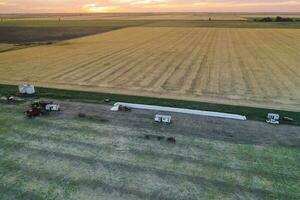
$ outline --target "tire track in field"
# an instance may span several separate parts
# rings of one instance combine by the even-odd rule
[[[132,60],[130,59],[124,59],[124,57],[127,58],[131,58],[132,54],[134,54],[142,48],[143,48],[143,46],[151,45],[151,41],[156,38],[158,38],[168,33],[169,32],[165,33],[165,32],[158,35],[155,35],[155,36],[148,39],[147,38],[147,42],[144,42],[144,43],[137,46],[137,45],[132,46],[129,50],[131,50],[126,52],[125,51],[125,55],[120,54],[120,58],[119,56],[118,59],[119,61],[117,63],[113,63],[114,65],[113,67],[109,66],[106,67],[99,71],[98,71],[90,76],[84,77],[85,79],[81,81],[86,81],[93,82],[97,83],[98,82],[107,76],[110,75],[111,72],[109,72],[113,70],[117,71],[121,66],[118,65],[124,65],[124,61],[122,60],[126,60],[126,62],[132,62]],[[99,61],[102,62],[104,61]],[[144,35],[143,37],[145,37]]]
[[[215,82],[214,90],[217,91],[217,96],[225,96],[226,98],[231,97],[229,98],[233,97],[227,95],[232,95],[233,74],[232,63],[230,54],[229,45],[228,43],[230,38],[228,36],[228,29],[220,29],[217,34],[216,40],[217,40],[215,51],[216,51],[216,55],[215,53],[216,58],[214,61],[214,66],[215,72],[214,72],[216,79],[212,82]]]
[[[218,94],[218,91],[215,90],[215,84],[217,84],[213,82],[214,76],[214,72],[217,73],[219,72],[215,70],[215,62],[214,64],[216,57],[216,48],[218,40],[216,39],[218,35],[218,29],[214,29],[214,33],[213,40],[211,45],[211,49],[208,50],[210,51],[209,53],[207,59],[208,57],[207,64],[207,77],[205,82],[205,88],[202,89],[202,93],[209,96]]]
[[[224,63],[221,68],[220,73],[221,81],[219,82],[219,86],[221,94],[230,95],[236,95],[237,93],[235,88],[236,82],[236,75],[234,71],[234,65],[233,67],[234,59],[232,53],[232,46],[234,42],[231,37],[231,31],[227,29],[225,29],[223,34],[222,35],[223,37],[221,41],[225,42],[224,43],[221,47],[222,51],[222,55],[226,58],[224,58]],[[224,78],[222,77],[227,76]]]
[[[171,39],[172,43],[166,43],[170,46],[163,48],[163,51],[168,53],[166,53],[162,54],[156,58],[155,62],[151,63],[151,64],[145,71],[140,73],[128,84],[126,84],[130,87],[139,87],[139,88],[143,87],[142,84],[142,83],[145,79],[149,77],[149,74],[152,74],[161,64],[163,62],[173,53],[173,49],[180,43],[184,36],[186,36],[186,32],[184,30],[180,29],[180,36],[174,35],[172,41]],[[175,40],[173,43],[173,39]],[[162,61],[160,60],[162,57]],[[179,32],[178,30],[177,33]]]
[[[229,60],[230,73],[231,77],[231,85],[232,95],[238,96],[240,98],[244,95],[246,90],[247,90],[247,86],[245,84],[245,80],[244,82],[243,75],[241,69],[239,65],[239,62],[237,58],[237,54],[235,50],[237,43],[232,32],[232,30],[228,30],[227,32],[227,36],[228,40],[227,45]]]
[[[138,86],[139,87],[144,89],[151,90],[155,89],[151,83],[152,79],[162,76],[160,74],[160,72],[164,70],[165,66],[164,64],[176,53],[173,52],[175,52],[174,48],[178,47],[188,36],[192,34],[193,33],[189,32],[187,34],[186,30],[182,29],[181,28],[181,32],[182,36],[178,38],[178,40],[170,46],[171,48],[168,49],[169,52],[167,52],[158,58],[156,63],[149,69],[153,70],[147,74],[143,78],[140,82],[136,82]],[[165,51],[165,47],[163,50]],[[151,86],[151,87],[148,86],[152,85]]]
[[[197,35],[195,35],[193,31],[189,30],[186,34],[186,35],[180,44],[180,49],[177,45],[178,50],[174,53],[169,56],[168,57],[158,68],[158,69],[153,72],[153,75],[149,76],[148,83],[144,86],[147,88],[152,88],[156,90],[160,90],[162,85],[165,81],[169,74],[170,74],[184,62],[184,58],[179,57],[184,54],[182,53],[187,51],[190,52],[190,50],[188,50],[189,46],[192,45],[192,44],[195,39]],[[174,59],[175,60],[179,62],[179,64],[174,63]],[[187,42],[184,45],[183,42],[187,40],[185,39],[188,38]],[[173,64],[174,65],[176,66],[174,68]]]
[[[157,158],[163,159],[164,161],[169,162],[172,160],[175,160],[182,165],[186,164],[188,168],[188,166],[199,166],[199,168],[203,168],[204,170],[208,167],[219,166],[220,163],[224,163],[225,157],[221,158],[218,156],[211,157],[211,158],[207,160],[205,152],[201,152],[198,157],[198,155],[192,156],[188,155],[188,151],[184,154],[180,153],[180,154],[169,152],[164,149],[158,149],[154,147],[149,147],[154,150],[150,152],[145,150],[145,146],[148,146],[148,144],[143,145],[139,145],[138,144],[129,145],[127,152],[129,154],[128,158],[135,157],[147,157],[149,161]],[[91,152],[101,152],[101,155],[105,157],[110,157],[112,151],[115,147],[110,144],[98,144],[92,141],[87,142],[85,141],[76,141],[63,138],[64,137],[43,136],[27,133],[22,133],[20,139],[26,143],[32,143],[37,144],[41,143],[39,146],[43,146],[41,142],[45,143],[54,144],[54,143],[60,146],[64,146],[66,147],[71,146],[80,149],[85,149]],[[247,172],[242,170],[230,170],[231,168],[226,166],[225,164],[221,167],[233,174],[238,172],[242,172],[244,177]],[[251,173],[254,175],[263,175],[263,177],[269,179],[264,174],[265,172],[252,171]],[[247,160],[239,160],[242,166],[246,166],[250,162]],[[293,180],[297,180],[297,178],[289,174],[281,174]],[[209,160],[219,160],[218,163],[213,163]],[[18,140],[15,141],[18,142]]]
[[[289,74],[290,78],[293,77],[294,81],[295,80],[300,78],[300,73],[299,75],[300,70],[296,70],[299,68],[295,67],[299,64],[300,61],[299,58],[300,44],[298,49],[297,50],[297,46],[293,45],[293,47],[289,46],[291,45],[286,42],[287,41],[285,37],[280,34],[277,33],[274,37],[269,37],[275,42],[271,43],[275,46],[269,49],[271,50],[278,60],[280,62],[286,67],[283,68],[287,69],[286,75],[287,74]],[[276,33],[272,32],[274,36],[274,34]],[[298,83],[297,81],[294,82]]]
[[[278,65],[284,65],[278,57],[279,56],[275,56],[273,49],[269,44],[268,42],[264,42],[261,37],[257,37],[257,40],[261,39],[261,45],[264,49],[264,50],[260,52],[267,58],[266,62],[271,64],[265,66],[267,66],[269,70],[266,71],[273,73],[272,74],[273,81],[277,82],[272,84],[275,88],[275,89],[279,91],[280,98],[284,97],[286,98],[287,97],[291,98],[295,95],[293,91],[297,91],[298,87],[293,83],[295,82],[289,80],[293,76],[281,67]],[[277,42],[277,39],[276,41],[272,41],[272,45],[273,44]],[[292,92],[290,87],[294,87]],[[274,62],[275,58],[277,58],[276,61],[275,60]],[[273,36],[270,37],[273,38]]]
[[[236,39],[237,45],[234,45],[234,54],[236,54],[237,55],[238,63],[237,67],[239,67],[245,87],[244,93],[241,94],[243,99],[247,98],[262,97],[267,94],[264,87],[262,87],[263,85],[264,84],[260,82],[263,80],[260,74],[258,73],[254,74],[252,68],[254,68],[257,64],[255,61],[255,57],[253,57],[252,53],[251,55],[252,49],[249,50],[250,47],[248,41],[248,40],[252,39],[247,35],[249,37],[246,39],[242,38],[243,34],[248,34],[248,31],[239,31],[235,30],[237,31],[232,32],[234,38]],[[244,58],[246,57],[247,59]]]
[[[113,84],[114,82],[118,83],[120,77],[123,77],[127,79],[129,78],[127,73],[129,73],[132,69],[134,70],[136,66],[137,65],[145,61],[146,57],[144,56],[151,56],[151,52],[153,55],[153,52],[156,53],[155,50],[166,41],[170,38],[169,35],[174,31],[172,30],[161,36],[157,36],[159,37],[155,38],[154,42],[149,43],[147,46],[144,46],[138,49],[137,50],[138,53],[134,53],[134,57],[138,57],[135,60],[132,55],[127,59],[123,59],[127,61],[124,63],[122,58],[121,61],[122,65],[126,66],[121,68],[123,69],[117,69],[110,73],[110,76],[105,79],[103,79],[103,82],[109,84]],[[144,52],[142,51],[146,51],[146,53]],[[162,40],[161,42],[159,41]]]
[[[178,82],[182,82],[183,81],[182,79],[184,79],[184,85],[183,83],[180,89],[181,93],[189,94],[194,92],[191,90],[190,89],[192,84],[194,79],[196,79],[198,72],[202,66],[203,62],[206,58],[206,56],[205,52],[207,52],[207,47],[209,43],[209,37],[211,34],[211,30],[213,29],[205,29],[205,34],[203,38],[198,47],[199,47],[197,52],[193,66],[189,71],[187,71],[185,75],[181,77],[181,80]]]
[[[208,65],[208,61],[210,54],[211,48],[213,44],[214,39],[216,34],[216,29],[208,29],[210,30],[209,35],[206,42],[203,47],[204,51],[203,58],[200,63],[195,75],[193,79],[191,81],[189,86],[187,83],[187,92],[192,93],[198,95],[202,95],[203,93],[203,91],[206,87],[206,83],[208,71],[209,69],[207,63]]]
[[[142,163],[135,161],[131,160],[131,156],[119,159],[114,157],[109,158],[105,157],[100,153],[98,157],[91,157],[90,155],[86,155],[87,152],[94,152],[92,151],[85,151],[86,153],[82,152],[79,154],[74,154],[74,152],[70,152],[67,145],[63,145],[62,144],[63,148],[57,147],[50,145],[51,146],[40,148],[44,145],[38,145],[38,142],[35,146],[25,147],[19,152],[21,152],[20,156],[30,160],[35,159],[29,163],[36,163],[39,167],[44,165],[38,165],[37,162],[42,162],[46,159],[53,159],[52,163],[56,163],[55,168],[60,168],[62,164],[74,164],[81,169],[83,168],[82,164],[88,164],[84,167],[97,167],[101,162],[101,167],[105,167],[100,171],[104,171],[108,169],[119,169],[114,171],[128,177],[127,172],[132,173],[144,173],[145,171],[150,172],[151,175],[156,175],[161,178],[161,174],[170,173],[174,176],[178,177],[178,181],[183,179],[185,176],[190,182],[190,178],[194,177],[195,180],[201,179],[207,177],[202,173],[198,174],[198,168],[193,168],[193,170],[187,173],[186,168],[183,166],[179,167],[169,166],[167,171],[165,166],[160,164],[158,165],[152,165],[156,162],[150,163]],[[54,173],[57,178],[57,173],[62,171],[56,169],[43,167],[42,170],[47,170],[51,169],[51,173],[49,173],[53,178],[53,171]],[[106,174],[100,173],[96,173],[106,180]],[[226,171],[231,174],[228,178],[237,172],[235,170],[231,172]],[[218,173],[223,173],[222,168],[218,169]],[[223,181],[228,179],[226,175],[225,177],[221,178]],[[74,148],[78,149],[77,152],[81,151],[75,144]],[[205,165],[205,169],[209,167],[209,165]],[[141,181],[137,180],[135,181],[138,183]],[[61,161],[57,163],[57,159]],[[243,185],[243,181],[239,184]],[[187,162],[183,163],[191,164]],[[32,171],[36,171],[33,168]],[[241,179],[244,176],[240,176]],[[85,183],[87,181],[82,181]]]
[[[188,76],[192,73],[194,66],[195,68],[195,63],[199,58],[199,53],[200,53],[202,49],[200,48],[201,44],[203,44],[208,36],[208,32],[205,28],[205,32],[204,37],[199,37],[200,35],[202,36],[203,34],[203,29],[199,29],[201,30],[195,30],[195,34],[198,36],[194,42],[192,48],[191,47],[191,51],[190,55],[188,51],[187,56],[187,58],[183,59],[184,61],[182,64],[178,65],[175,69],[169,76],[163,84],[162,87],[163,89],[168,90],[180,92],[188,80]]]
[[[81,76],[79,80],[82,82],[90,81],[90,76],[94,77],[96,73],[97,74],[100,75],[103,71],[108,71],[115,68],[121,68],[117,65],[125,65],[124,60],[127,62],[131,62],[132,55],[137,56],[136,52],[144,46],[151,45],[151,42],[148,41],[155,39],[147,36],[147,38],[150,38],[147,42],[140,45],[136,45],[131,47],[128,51],[120,53],[121,54],[114,54],[112,58],[106,58],[102,60],[100,60],[95,63],[94,63],[88,67],[88,71],[87,69],[83,74],[81,73],[80,72]],[[164,33],[160,33],[163,32],[159,30],[157,33],[155,32],[151,34],[151,36],[155,35],[157,38],[157,34],[161,34],[162,35],[159,37],[165,37],[166,34],[170,34],[168,32]],[[109,65],[105,66],[100,69],[99,70],[99,65],[105,65],[105,61],[109,63]],[[144,34],[142,38],[146,38]]]
[[[151,42],[148,42],[141,45],[137,46],[131,48],[130,51],[124,52],[124,55],[120,54],[119,56],[112,58],[108,60],[111,64],[107,66],[102,68],[101,70],[97,69],[97,66],[94,64],[100,64],[104,62],[104,60],[98,61],[100,62],[93,64],[95,65],[90,68],[91,69],[84,74],[83,73],[82,79],[79,80],[84,83],[87,82],[95,84],[97,84],[99,81],[111,76],[111,71],[115,71],[115,72],[120,70],[129,63],[134,62],[136,57],[138,57],[138,51],[141,49],[145,48],[150,45],[151,45]],[[166,37],[166,34],[170,34],[168,33],[169,32],[165,33],[157,37]],[[106,74],[108,76],[103,76]],[[95,71],[94,72],[94,73],[91,72]]]
[[[286,92],[280,90],[280,83],[277,82],[276,75],[269,63],[266,63],[269,61],[265,58],[267,57],[265,53],[265,47],[263,49],[262,46],[265,46],[265,42],[261,36],[257,38],[257,32],[251,31],[249,31],[248,35],[251,39],[248,38],[248,42],[250,43],[252,47],[252,51],[248,52],[252,54],[254,58],[257,58],[256,62],[258,66],[262,71],[262,76],[260,80],[263,81],[262,86],[264,89],[265,94],[267,94],[267,96],[262,94],[261,98],[265,97],[266,99],[277,98],[281,96],[282,96],[282,92]],[[258,76],[256,72],[255,77]],[[253,69],[251,70],[255,73]],[[261,45],[256,45],[259,44]]]
[[[130,69],[117,77],[119,79],[114,79],[112,82],[115,86],[127,88],[131,86],[129,86],[128,82],[132,81],[135,77],[140,76],[138,75],[143,76],[145,72],[149,70],[150,65],[154,63],[157,59],[160,56],[159,51],[155,51],[158,49],[162,46],[164,47],[171,43],[175,42],[178,38],[176,37],[172,37],[173,31],[173,29],[167,40],[157,41],[152,50],[150,52],[147,48],[147,58],[143,57],[145,56],[140,56],[140,61],[131,66]],[[139,67],[138,65],[142,66],[144,68]]]
[[[128,46],[122,49],[116,49],[116,51],[113,50],[114,53],[108,53],[105,55],[99,57],[96,53],[92,60],[89,58],[80,62],[73,67],[71,69],[67,68],[64,70],[60,70],[58,74],[55,73],[53,77],[50,78],[54,79],[60,78],[63,76],[67,74],[70,75],[79,73],[78,72],[78,70],[86,70],[84,67],[87,65],[93,64],[94,63],[105,58],[109,59],[115,56],[115,54],[123,53],[125,50],[125,52],[129,49],[138,45],[142,44],[149,41],[146,39],[140,42],[142,43],[139,44],[133,44]],[[113,45],[112,49],[116,48]],[[143,38],[142,35],[141,38]]]
[[[66,55],[64,55],[64,59],[60,60],[56,65],[52,65],[53,71],[52,69],[51,74],[55,74],[61,72],[62,72],[61,67],[62,63],[60,62],[65,61],[71,57],[77,56],[75,55],[74,54],[74,50],[72,53],[72,51]],[[63,68],[66,72],[67,69],[68,71],[70,66],[73,66],[74,69],[77,65],[83,64],[90,61],[92,59],[96,59],[99,57],[96,53],[96,56],[88,57],[89,58],[82,59],[74,65],[74,59],[70,64],[70,62]],[[88,49],[83,53],[88,54],[95,54],[95,46],[93,45],[88,45],[84,43],[83,42],[84,47]],[[109,51],[114,51],[114,46],[110,46],[109,44],[104,41],[100,40],[103,38],[99,38],[100,42],[101,42],[105,43],[106,47],[104,47],[109,49]],[[78,56],[82,55],[82,52],[80,52],[79,51]],[[105,53],[104,49],[100,49],[102,50],[100,56],[104,51]],[[112,32],[109,34],[113,34],[113,32]],[[109,52],[106,54],[110,54],[110,52]],[[100,35],[103,36],[103,35],[104,34]],[[62,47],[60,48],[65,48],[63,47]],[[128,46],[127,44],[126,46]],[[81,48],[83,48],[82,46]],[[72,43],[71,44],[72,46]]]

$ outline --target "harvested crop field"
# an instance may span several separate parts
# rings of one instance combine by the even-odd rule
[[[292,29],[262,29],[208,28],[144,28],[128,28],[50,45],[3,53],[0,54],[0,79],[2,83],[11,83],[15,84],[25,81],[32,82],[40,86],[128,94],[174,98],[230,104],[273,108],[300,111],[300,55],[300,30]]]

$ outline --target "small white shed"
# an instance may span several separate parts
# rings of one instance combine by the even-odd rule
[[[171,116],[165,115],[161,115],[157,114],[156,116],[155,114],[155,119],[154,119],[156,122],[171,123]]]
[[[19,92],[22,94],[33,94],[35,93],[35,89],[33,85],[29,84],[22,84],[20,85],[19,86]]]

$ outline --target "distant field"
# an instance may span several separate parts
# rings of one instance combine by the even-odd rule
[[[59,19],[64,20],[209,20],[210,17],[213,20],[247,20],[239,14],[231,13],[118,13],[90,14],[84,13],[86,14],[26,14],[6,15],[2,15],[2,18],[7,19],[11,19],[24,20],[22,19],[31,20],[55,20]]]
[[[238,105],[255,106],[300,111],[300,71],[299,67],[300,59],[300,30],[272,29],[237,29],[193,28],[128,28],[111,32],[63,42],[52,45],[38,47],[0,54],[0,79],[2,83],[18,83],[26,81],[42,86],[116,93],[196,100]]]

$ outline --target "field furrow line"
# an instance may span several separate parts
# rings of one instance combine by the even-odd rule
[[[144,38],[148,38],[147,41],[142,44],[138,45],[136,45],[126,51],[119,54],[114,55],[114,57],[110,58],[105,58],[104,60],[100,60],[87,67],[87,69],[80,77],[82,82],[88,81],[91,79],[90,76],[92,73],[92,78],[98,74],[100,75],[102,72],[110,70],[113,68],[118,68],[118,65],[122,65],[122,63],[124,67],[124,60],[129,61],[132,56],[137,56],[139,50],[143,50],[148,46],[146,45],[151,45],[151,41],[165,37],[165,35],[170,34],[167,32],[163,32],[167,30],[165,30],[161,31],[157,30],[159,32],[151,32],[147,33],[150,35],[144,34],[143,36]],[[106,65],[100,69],[98,67],[103,65]]]
[[[182,41],[187,40],[185,39],[191,35],[191,33],[187,33],[185,30],[181,30],[183,31],[180,31],[180,36],[176,42],[171,44],[170,43],[170,48],[166,50],[166,54],[161,55],[158,59],[157,57],[157,62],[153,64],[151,68],[149,69],[150,71],[142,77],[143,79],[138,82],[136,80],[136,84],[138,87],[145,88],[148,90],[152,90],[154,89],[153,84],[151,86],[151,80],[161,76],[161,71],[164,71],[165,69],[165,63],[176,54],[176,50],[173,49],[175,48],[181,45]],[[175,33],[178,34],[179,34],[179,32]]]
[[[271,64],[267,64],[265,65],[266,67],[267,65],[268,69],[267,71],[272,73],[272,79],[274,83],[273,84],[276,90],[280,91],[279,96],[280,98],[284,97],[289,99],[295,97],[294,91],[297,91],[297,88],[299,88],[299,85],[297,85],[297,81],[291,81],[291,77],[293,77],[293,73],[288,73],[288,66],[286,69],[286,64],[281,61],[276,54],[275,55],[273,49],[268,43],[264,43],[260,37],[255,38],[259,41],[260,39],[264,50],[261,51],[264,56],[270,59],[266,59],[266,62]],[[276,43],[276,41],[273,41],[272,44]],[[281,48],[283,48],[281,44]],[[298,81],[300,80],[299,78]]]
[[[119,87],[124,86],[122,87],[127,87],[134,78],[138,76],[143,76],[146,71],[148,71],[150,66],[161,56],[160,53],[159,48],[162,46],[166,46],[172,42],[174,41],[174,42],[179,38],[175,37],[172,37],[173,32],[172,30],[172,34],[168,35],[168,38],[161,41],[156,41],[151,50],[147,49],[146,58],[144,56],[140,56],[138,62],[136,62],[125,72],[121,74],[117,77],[117,80],[115,79],[111,82],[115,85]]]
[[[241,37],[246,33],[239,31],[232,33],[234,38],[236,39],[237,45],[234,45],[234,52],[237,56],[238,62],[238,66],[241,72],[243,83],[244,81],[245,88],[244,92],[240,95],[242,95],[247,98],[262,97],[268,94],[264,87],[262,82],[261,84],[262,78],[260,73],[253,74],[253,68],[255,68],[257,64],[255,56],[253,56],[248,48],[250,48],[249,43],[246,41],[250,39],[248,35],[248,39]],[[248,59],[243,59],[246,54]]]
[[[184,38],[184,40],[182,40],[180,48],[178,48],[177,52],[170,56],[168,58],[165,62],[160,65],[165,67],[160,67],[155,71],[154,72],[152,77],[151,75],[150,82],[145,86],[148,88],[152,88],[160,90],[162,89],[161,87],[166,80],[184,61],[186,54],[188,54],[192,51],[189,48],[193,43],[196,37],[196,35],[191,31],[189,31]]]
[[[205,88],[203,88],[202,93],[209,96],[213,95],[213,96],[218,94],[218,91],[215,90],[216,87],[215,87],[217,83],[213,82],[214,80],[214,76],[216,76],[217,71],[215,71],[216,66],[214,65],[216,58],[216,48],[218,40],[217,41],[218,33],[218,32],[215,28],[214,30],[214,38],[210,47],[209,52],[207,59],[207,76],[206,81]]]
[[[272,32],[275,38],[271,37],[273,42],[271,43],[272,45],[272,49],[271,47],[269,48],[278,60],[284,67],[287,71],[286,73],[290,72],[289,73],[290,79],[292,76],[294,80],[300,79],[300,73],[297,71],[300,60],[299,57],[300,46],[298,47],[292,44],[286,43],[286,38],[280,34],[275,34],[275,32]]]
[[[137,50],[134,54],[134,56],[132,55],[131,54],[129,58],[121,59],[120,65],[121,64],[122,65],[120,69],[117,69],[113,71],[110,75],[110,76],[103,80],[103,82],[109,84],[113,84],[114,81],[118,83],[118,79],[121,77],[125,77],[128,79],[127,74],[138,65],[146,60],[147,60],[147,58],[153,54],[157,57],[155,50],[167,40],[172,32],[173,31],[169,32],[168,32],[162,36],[158,36],[154,43],[152,42],[142,48]],[[124,63],[123,59],[124,60],[126,61]],[[161,41],[159,40],[164,39]],[[146,57],[144,56],[147,55]]]
[[[282,96],[283,95],[285,96],[287,91],[285,91],[281,90],[281,84],[276,77],[277,77],[276,73],[273,68],[272,64],[268,61],[267,56],[268,58],[267,53],[269,53],[266,46],[266,42],[264,41],[262,37],[256,36],[256,32],[250,32],[249,35],[250,36],[252,40],[248,39],[250,44],[253,46],[253,51],[249,52],[253,55],[253,57],[257,58],[256,62],[261,70],[263,78],[260,80],[263,80],[263,86],[268,93],[268,97],[269,99],[274,98],[278,98]],[[258,46],[258,41],[260,45]]]
[[[245,81],[243,75],[240,64],[236,47],[238,45],[236,40],[234,36],[235,36],[232,32],[232,30],[229,30],[227,34],[228,38],[227,49],[228,49],[229,63],[231,77],[231,81],[232,95],[233,95],[239,98],[240,98],[247,93],[246,92],[248,89]],[[242,44],[239,45],[242,46]]]
[[[107,58],[105,59],[110,59],[117,55],[127,51],[129,49],[136,46],[137,45],[139,45],[140,42],[136,43],[138,44],[133,44],[129,43],[124,44],[124,48],[122,49],[120,49],[119,45],[117,45],[113,43],[107,46],[112,52],[107,52],[106,46],[105,48],[101,48],[101,53],[99,54],[98,50],[93,46],[93,48],[90,54],[95,54],[88,58],[82,60],[71,67],[71,69],[68,68],[68,67],[64,70],[66,71],[56,71],[59,72],[62,74],[70,74],[71,76],[71,73],[77,74],[77,71],[75,70],[79,70],[78,72],[86,70],[85,66],[88,65],[92,64],[102,59]],[[146,36],[142,34],[141,35],[137,35],[139,36],[135,38],[135,41],[140,41],[140,39],[142,44],[148,39],[144,37]],[[105,52],[105,55],[102,55],[103,52]],[[68,57],[72,57],[72,53],[71,55]]]
[[[156,57],[154,62],[150,63],[149,64],[145,70],[141,71],[141,73],[139,74],[131,80],[128,86],[131,87],[141,87],[141,83],[151,74],[159,67],[162,62],[170,56],[173,52],[173,48],[175,48],[177,44],[178,44],[181,42],[182,36],[183,38],[186,34],[184,31],[180,30],[181,31],[176,31],[176,32],[172,37],[171,35],[170,39],[168,43],[167,42],[163,50],[163,52],[167,52],[162,54],[160,50],[159,52],[159,56]],[[175,34],[180,34],[179,36]]]
[[[155,34],[152,33],[150,39],[147,39],[147,42],[144,42],[144,43],[137,46],[138,45],[136,45],[129,49],[129,51],[123,53],[125,53],[124,55],[120,54],[118,57],[114,58],[112,64],[104,68],[99,71],[95,70],[92,69],[94,69],[93,67],[85,74],[87,75],[82,77],[86,78],[81,81],[85,81],[94,82],[96,83],[98,82],[107,76],[110,75],[111,72],[109,71],[116,71],[124,66],[124,60],[126,60],[126,62],[132,62],[132,57],[134,54],[136,58],[139,51],[145,49],[143,48],[148,46],[146,45],[151,45],[151,41],[153,41],[153,39],[158,38],[164,35],[168,34],[168,31],[167,33],[165,32],[161,33],[160,31],[159,35]],[[102,62],[104,61],[99,61]],[[92,72],[95,71],[94,73]]]
[[[211,33],[211,30],[209,29],[207,30],[206,28],[205,33],[201,33],[203,34],[202,40],[199,42],[197,51],[195,55],[193,62],[192,60],[192,65],[189,71],[186,71],[186,72],[181,78],[179,82],[184,82],[180,88],[180,91],[181,93],[190,94],[194,92],[190,90],[190,88],[195,78],[196,80],[197,74],[197,73],[200,69],[202,66],[203,61],[206,59],[206,55],[205,53],[207,50],[207,44],[209,44],[209,37]]]
[[[168,78],[162,86],[162,88],[166,89],[167,90],[175,90],[180,92],[184,86],[189,80],[189,75],[193,73],[193,69],[196,67],[195,64],[202,57],[199,55],[202,50],[202,45],[206,40],[209,34],[207,30],[206,29],[204,34],[202,29],[196,31],[196,29],[194,34],[195,34],[199,37],[194,41],[190,56],[188,51],[188,56],[184,61],[178,68],[174,70],[172,74],[170,74]]]
[[[190,84],[186,84],[186,90],[189,94],[190,93],[197,95],[202,95],[203,90],[206,88],[206,85],[208,77],[207,78],[208,70],[208,64],[207,66],[209,55],[210,57],[209,53],[213,44],[214,39],[216,32],[214,29],[209,29],[209,35],[206,42],[202,48],[203,49],[205,50],[203,54],[203,57],[194,76],[194,78],[190,80]]]
[[[220,39],[220,43],[218,48],[217,51],[219,51],[218,61],[219,69],[219,79],[220,77],[219,84],[219,90],[220,94],[222,94],[226,96],[230,95],[231,96],[236,94],[236,91],[234,91],[234,81],[235,77],[234,76],[232,54],[231,56],[231,51],[232,45],[231,47],[232,42],[230,36],[230,30],[225,29],[221,31]]]

